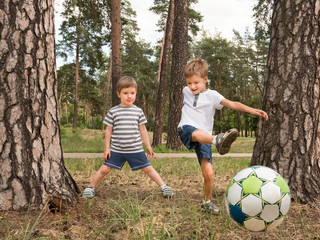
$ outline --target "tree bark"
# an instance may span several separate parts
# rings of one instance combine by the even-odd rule
[[[112,62],[113,60],[112,69],[112,105],[114,106],[118,104],[119,104],[119,99],[117,95],[116,90],[117,81],[121,78],[122,74],[122,65],[121,44],[121,1],[119,0],[111,0],[111,27],[112,55]]]
[[[152,142],[153,148],[162,144],[163,124],[164,122],[165,106],[167,99],[167,92],[168,74],[170,59],[170,51],[172,39],[172,35],[174,19],[174,0],[171,0],[170,3],[168,13],[167,21],[164,34],[163,43],[159,65],[158,84],[158,89],[156,107],[156,114],[154,131],[153,138],[153,144]]]
[[[320,52],[319,36],[320,4],[317,0],[304,1],[298,0],[277,0],[274,4],[274,11],[272,19],[272,27],[270,47],[265,81],[262,107],[269,115],[269,121],[260,121],[258,129],[258,135],[255,145],[251,165],[263,165],[271,167],[281,174],[288,182],[293,197],[303,203],[319,204],[320,182],[320,124],[319,120],[320,110],[319,106]]]
[[[73,205],[77,200],[78,187],[64,166],[60,135],[59,116],[57,102],[57,86],[54,23],[54,3],[42,0],[26,2],[5,0],[0,6],[0,136],[0,210],[41,209],[48,201],[51,207],[56,207],[62,210],[61,206]]]
[[[78,91],[79,75],[79,60],[80,42],[80,33],[79,35],[80,28],[79,30],[80,23],[79,25],[80,17],[80,12],[78,18],[77,30],[76,49],[76,59],[75,78],[75,92],[74,103],[74,107],[73,126],[73,130],[75,130],[77,129],[78,111],[78,105],[79,99],[78,95],[79,89]]]
[[[110,58],[110,63],[109,70],[107,76],[107,80],[105,84],[104,93],[104,99],[102,112],[102,116],[101,131],[105,130],[104,129],[104,125],[103,121],[106,116],[107,108],[108,107],[109,93],[111,79],[112,65],[112,58]]]
[[[167,148],[172,149],[177,149],[182,148],[182,144],[178,135],[177,131],[177,127],[181,117],[181,111],[183,104],[183,97],[182,90],[186,83],[185,84],[184,70],[187,62],[188,50],[188,0],[175,0],[174,9],[174,26],[172,44],[173,42],[172,57],[171,84],[170,93],[169,114],[168,129]]]

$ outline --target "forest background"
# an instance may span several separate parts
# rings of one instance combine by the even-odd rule
[[[65,1],[61,15],[64,20],[61,24],[59,30],[61,34],[57,43],[57,51],[58,59],[66,61],[58,69],[58,96],[61,121],[63,127],[103,129],[102,121],[106,110],[112,106],[110,53],[111,43],[110,13],[109,4],[102,1],[91,1],[91,6],[79,0],[76,4]],[[189,24],[188,59],[199,57],[203,58],[209,63],[209,88],[217,90],[228,99],[241,102],[256,108],[260,108],[263,84],[263,78],[268,51],[271,9],[265,6],[268,1],[264,1],[264,7],[258,3],[253,7],[254,32],[250,32],[248,27],[243,33],[233,29],[233,36],[230,40],[222,36],[218,31],[213,35],[201,26],[203,16],[196,9],[198,1],[192,0],[189,4]],[[140,86],[135,104],[143,109],[148,120],[147,129],[152,132],[155,127],[157,94],[159,82],[158,73],[162,42],[161,38],[153,45],[139,38],[139,29],[137,23],[137,14],[132,8],[130,1],[126,0],[121,2],[122,44],[122,75],[129,75],[134,77]],[[243,136],[253,136],[257,128],[258,118],[247,114],[224,109],[215,115],[215,132],[218,133],[232,127],[238,128]],[[164,31],[168,10],[169,0],[155,0],[150,10],[160,16],[156,27],[161,35]],[[76,53],[78,48],[79,53],[78,110],[74,108],[76,85]],[[169,94],[181,94],[167,92],[163,128],[164,132],[167,132],[168,118]],[[171,80],[169,72],[168,77],[169,85]],[[78,117],[74,125],[74,116]],[[78,37],[80,41],[77,47]]]

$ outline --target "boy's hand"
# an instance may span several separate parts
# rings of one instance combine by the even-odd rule
[[[266,120],[268,120],[268,116],[267,113],[262,110],[256,109],[255,110],[255,115],[259,116],[259,119],[264,118]]]
[[[111,154],[110,150],[108,149],[106,149],[104,153],[104,156],[103,157],[105,162],[110,158]]]
[[[153,159],[154,157],[154,153],[151,147],[146,149],[147,151],[147,157],[149,160],[149,158]]]

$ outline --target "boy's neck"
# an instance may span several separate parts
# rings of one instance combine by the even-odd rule
[[[133,105],[134,104],[129,105],[125,105],[121,103],[120,102],[119,106],[124,107],[132,107]]]

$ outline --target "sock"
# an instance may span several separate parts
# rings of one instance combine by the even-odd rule
[[[163,190],[168,186],[165,185],[160,186],[161,189]]]
[[[215,146],[217,143],[217,136],[214,136],[213,140],[212,141],[212,142]]]
[[[201,201],[204,203],[202,204],[206,204],[210,202],[211,202],[211,200],[205,201],[206,200]]]

